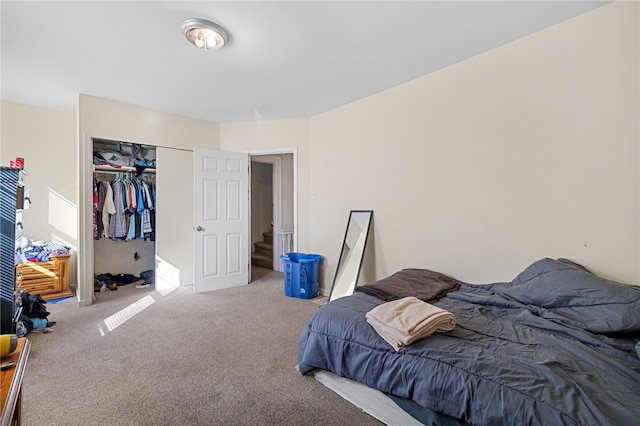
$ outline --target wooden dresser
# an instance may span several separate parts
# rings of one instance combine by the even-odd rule
[[[69,288],[69,261],[70,255],[62,255],[50,258],[47,262],[25,262],[17,264],[17,278],[20,290],[25,290],[30,294],[39,294],[43,299],[48,300],[72,296],[73,295]]]

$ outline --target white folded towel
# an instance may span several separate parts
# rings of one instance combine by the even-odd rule
[[[455,327],[455,316],[451,313],[414,297],[406,297],[385,303],[374,308],[366,314],[366,320],[374,329],[383,338],[397,351],[403,347],[409,345],[417,340],[427,337],[436,332],[449,332]]]

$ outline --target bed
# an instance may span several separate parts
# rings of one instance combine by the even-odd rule
[[[625,285],[599,277],[580,265],[565,259],[540,259],[525,269],[513,281],[488,284],[468,284],[429,270],[401,270],[389,277],[358,289],[354,294],[331,301],[317,311],[304,328],[297,342],[298,366],[301,373],[325,372],[357,382],[384,393],[408,414],[425,424],[520,425],[638,425],[640,410],[640,287]],[[366,313],[383,304],[410,294],[455,315],[455,327],[447,333],[436,333],[396,350],[379,335],[366,320]],[[424,271],[425,278],[421,284],[415,271]],[[398,284],[408,277],[406,288]]]

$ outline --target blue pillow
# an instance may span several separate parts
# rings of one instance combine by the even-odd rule
[[[513,280],[507,294],[522,303],[548,308],[571,306],[591,306],[602,303],[608,304],[613,303],[629,304],[640,301],[640,287],[626,285],[599,277],[580,265],[564,259],[555,260],[546,258],[538,261],[529,266]]]
[[[608,334],[640,332],[640,287],[627,285],[599,277],[580,265],[565,259],[554,260],[546,258],[533,263],[517,276],[510,285],[500,292],[504,296],[521,303],[547,309],[553,313],[550,317],[558,316],[565,322],[595,333]]]

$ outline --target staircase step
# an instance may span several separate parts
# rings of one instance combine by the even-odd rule
[[[264,232],[263,235],[263,239],[265,243],[268,243],[273,244],[273,232],[271,231],[267,232]]]
[[[251,255],[251,264],[258,267],[267,268],[273,270],[273,232],[264,232],[263,237],[264,241],[260,241],[254,242],[254,251]]]
[[[260,253],[266,255],[273,255],[273,245],[265,242],[255,242],[254,245],[255,251],[256,253]]]
[[[258,253],[252,253],[251,258],[251,264],[254,266],[270,269],[272,270],[273,268],[273,257],[271,256],[265,255]]]

